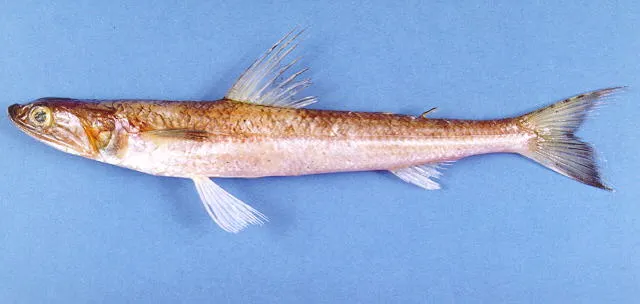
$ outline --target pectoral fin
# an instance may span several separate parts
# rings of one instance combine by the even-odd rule
[[[204,131],[197,130],[181,129],[163,129],[161,130],[156,130],[141,132],[140,135],[156,141],[161,141],[164,139],[184,139],[188,140],[201,141],[205,140],[209,138],[221,134],[215,134]]]
[[[443,174],[438,170],[441,169],[440,164],[426,164],[424,165],[416,166],[395,170],[391,170],[390,172],[407,182],[428,190],[436,190],[441,188],[438,182],[434,180],[438,178]]]
[[[216,184],[209,177],[191,177],[194,183],[206,210],[212,219],[223,229],[228,232],[237,233],[246,227],[251,224],[261,225],[268,219],[261,213],[230,194]]]

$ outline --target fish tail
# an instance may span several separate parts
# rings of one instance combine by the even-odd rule
[[[609,191],[614,190],[603,183],[598,167],[595,161],[594,150],[589,144],[580,140],[575,134],[591,110],[603,101],[603,98],[619,91],[623,86],[603,89],[582,94],[563,100],[551,105],[524,115],[519,118],[523,125],[534,132],[536,136],[531,141],[527,151],[521,154],[554,171],[585,184]]]

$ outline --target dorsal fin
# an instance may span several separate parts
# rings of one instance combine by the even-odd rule
[[[298,45],[297,39],[305,31],[294,29],[277,42],[249,67],[238,79],[225,96],[225,98],[237,101],[272,106],[299,108],[309,105],[317,101],[316,97],[310,96],[300,98],[296,96],[305,88],[311,84],[311,80],[307,78],[299,80],[299,76],[308,70],[308,68],[303,68],[293,73],[288,73],[288,70],[298,62],[299,58],[294,59],[283,65],[283,61]]]

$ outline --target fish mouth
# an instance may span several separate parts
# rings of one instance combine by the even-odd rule
[[[35,139],[45,144],[53,147],[64,152],[90,158],[94,156],[94,151],[86,147],[83,143],[83,139],[75,136],[69,136],[65,141],[57,136],[42,133],[41,131],[18,120],[14,122],[20,130]]]

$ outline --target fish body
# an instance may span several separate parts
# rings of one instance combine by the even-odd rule
[[[39,140],[65,152],[155,175],[189,178],[193,180],[208,213],[225,231],[236,232],[251,224],[263,223],[266,217],[214,184],[208,177],[232,177],[251,178],[269,176],[287,176],[348,171],[388,170],[402,179],[426,189],[439,189],[439,184],[434,180],[441,175],[439,164],[474,155],[492,153],[517,153],[532,159],[555,171],[589,185],[605,189],[594,161],[592,147],[573,136],[588,111],[603,98],[615,92],[620,88],[610,88],[578,95],[525,115],[495,120],[480,120],[432,119],[424,115],[414,116],[383,113],[354,112],[302,109],[315,101],[315,97],[296,98],[297,93],[310,84],[308,79],[296,80],[304,69],[285,78],[285,73],[296,61],[286,65],[281,62],[295,47],[296,34],[290,33],[271,48],[242,75],[224,98],[216,101],[90,100],[60,98],[43,98],[28,104],[9,106],[9,116],[21,130]]]
[[[430,163],[439,163],[477,154],[504,152],[516,153],[526,150],[529,140],[534,137],[533,132],[519,125],[516,119],[490,120],[486,121],[429,119],[422,117],[376,113],[297,109],[265,106],[227,100],[209,102],[141,101],[107,101],[98,104],[112,111],[116,128],[111,142],[104,146],[109,148],[98,152],[94,159],[156,175],[183,177],[199,176],[222,177],[243,177],[284,176],[349,171],[390,170]]]

